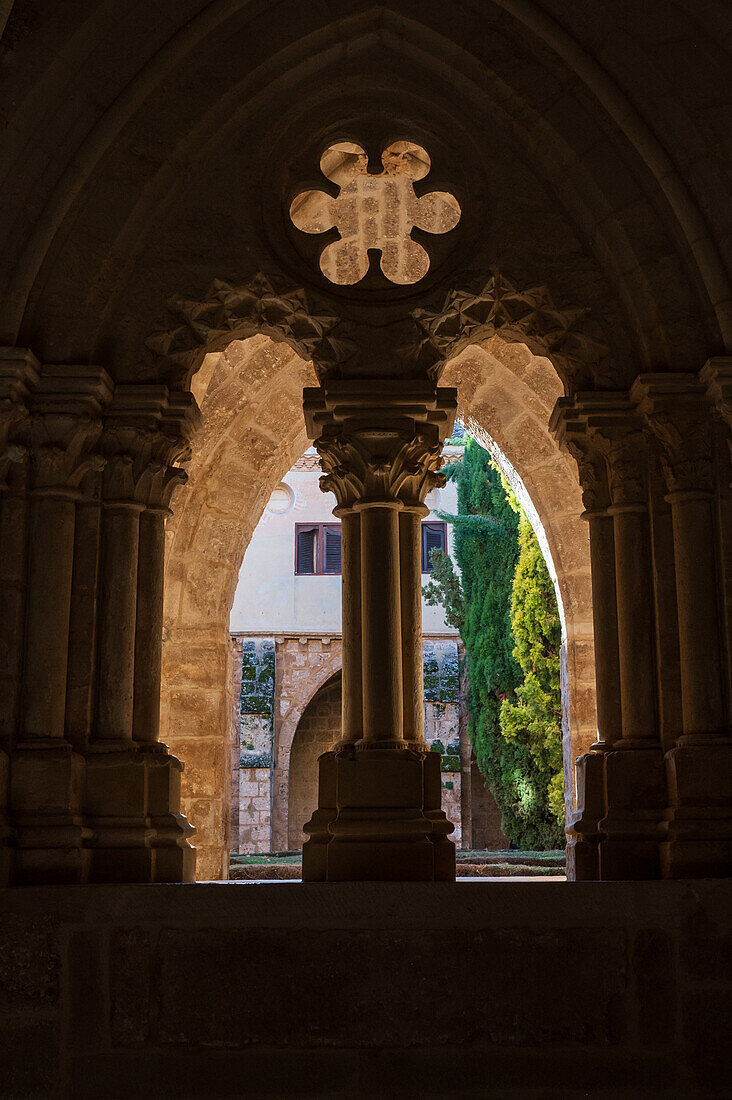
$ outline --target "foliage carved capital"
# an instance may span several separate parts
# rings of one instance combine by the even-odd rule
[[[190,439],[201,418],[193,398],[187,394],[169,394],[164,387],[122,387],[118,388],[105,420],[104,431],[99,445],[106,462],[104,477],[104,499],[109,502],[134,502],[153,508],[168,509],[174,489],[187,481],[186,471],[178,464],[190,458]]]
[[[702,371],[699,377],[692,374],[650,374],[640,375],[631,389],[631,395],[644,419],[649,434],[655,442],[667,487],[670,492],[711,492],[714,488],[713,430],[713,407],[705,390]]]
[[[340,508],[352,507],[358,503],[382,501],[399,502],[408,506],[421,506],[429,490],[446,483],[441,471],[443,439],[452,431],[456,406],[454,391],[437,389],[422,383],[374,383],[361,381],[334,383],[317,390],[305,390],[305,410],[309,433],[315,444],[324,473],[320,482],[322,490],[334,492]]]

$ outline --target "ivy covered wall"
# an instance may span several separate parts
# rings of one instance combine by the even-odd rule
[[[272,758],[275,682],[275,643],[272,637],[242,640],[242,675],[240,701],[240,740],[241,744],[240,767],[270,767]]]

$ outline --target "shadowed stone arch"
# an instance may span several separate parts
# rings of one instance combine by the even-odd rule
[[[209,352],[205,340],[223,341],[228,324],[221,311],[213,324],[197,326],[193,320],[203,312],[189,302],[184,336],[176,335],[176,369],[184,369],[186,353],[202,364],[191,385],[203,412],[203,426],[194,444],[187,487],[178,494],[167,533],[165,636],[162,705],[164,739],[186,764],[183,780],[183,808],[198,829],[199,877],[223,877],[228,846],[228,772],[233,714],[228,618],[243,554],[271,492],[307,445],[302,412],[302,388],[315,381],[313,367],[293,350],[288,320],[283,344],[261,335],[231,342],[222,352]],[[554,572],[563,613],[567,649],[569,717],[565,749],[565,787],[569,809],[572,805],[571,763],[595,738],[594,677],[588,540],[581,517],[581,495],[574,461],[561,453],[548,430],[550,411],[563,388],[552,361],[515,341],[521,336],[535,348],[550,347],[561,356],[569,347],[575,357],[588,348],[597,363],[603,348],[590,335],[584,344],[581,311],[565,316],[555,310],[547,292],[521,292],[494,272],[493,280],[513,301],[512,314],[493,311],[499,323],[481,323],[442,342],[444,309],[421,325],[436,369],[440,353],[447,359],[441,381],[457,387],[460,408],[470,427],[489,447],[494,443],[516,469],[536,510],[533,517]],[[342,347],[333,336],[330,347]],[[452,347],[463,349],[450,358]]]

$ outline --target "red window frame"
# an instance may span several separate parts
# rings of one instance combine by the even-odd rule
[[[341,532],[341,523],[295,523],[294,550],[294,574],[298,576],[340,576],[342,572],[342,556],[341,560],[341,569],[336,572],[325,572],[324,568],[325,556],[325,531],[329,529]],[[315,564],[315,572],[298,571],[298,534],[304,530],[311,531],[317,528]]]

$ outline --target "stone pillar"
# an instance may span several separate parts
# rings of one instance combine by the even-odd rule
[[[660,876],[659,844],[666,797],[666,787],[656,708],[656,664],[645,447],[640,425],[630,409],[622,407],[594,417],[595,426],[592,435],[604,452],[607,462],[613,523],[622,736],[605,755],[605,789],[606,815],[600,823],[600,876],[604,879],[655,878]]]
[[[325,471],[320,487],[335,493],[340,513],[351,526],[344,532],[343,581],[344,605],[344,697],[355,685],[354,695],[344,703],[344,740],[321,759],[319,806],[305,830],[310,836],[303,849],[304,880],[450,880],[455,876],[454,845],[446,839],[452,828],[440,807],[440,760],[424,743],[421,715],[421,574],[419,566],[419,521],[426,493],[443,479],[439,473],[441,442],[451,429],[455,411],[454,391],[439,390],[425,382],[360,381],[327,383],[319,390],[305,390],[305,420]],[[359,653],[352,620],[360,589],[361,644]],[[354,553],[354,515],[360,523],[360,554]],[[358,721],[359,681],[362,725]]]
[[[356,510],[346,508],[337,510],[333,513],[341,518],[342,558],[342,645],[343,649],[342,666],[342,742],[356,742],[363,736],[362,652],[361,595],[361,516]]]
[[[18,882],[84,882],[88,871],[87,831],[82,815],[84,758],[66,737],[66,703],[76,511],[80,484],[91,468],[102,466],[102,460],[91,451],[101,431],[100,411],[110,392],[110,381],[100,370],[56,366],[44,369],[29,403],[30,413],[24,436],[30,471],[27,540],[23,686],[18,736],[10,762],[10,809],[15,849],[14,879]]]
[[[559,398],[550,426],[558,441],[577,461],[590,543],[596,695],[598,734],[596,742],[575,763],[577,810],[567,826],[567,874],[572,880],[595,880],[601,878],[600,863],[601,821],[607,813],[605,794],[605,756],[622,736],[615,565],[614,520],[609,514],[610,498],[605,461],[589,433],[588,423],[593,407],[591,396],[588,401]]]
[[[86,812],[92,832],[91,881],[163,882],[193,880],[194,852],[187,841],[192,829],[179,812],[181,763],[158,741],[164,537],[164,518],[174,486],[186,476],[173,462],[185,450],[185,432],[195,420],[184,394],[175,399],[183,404],[177,414],[164,387],[118,387],[106,418],[101,446],[106,458],[102,505],[102,526],[98,680],[96,718],[87,757]]]
[[[670,795],[667,836],[661,851],[665,878],[699,877],[729,874],[732,863],[732,737],[727,727],[719,596],[721,587],[718,569],[714,503],[715,487],[711,409],[702,387],[693,375],[655,376],[641,374],[631,392],[659,446],[672,514],[681,682],[683,733],[666,755]]]
[[[430,510],[422,504],[404,508],[399,517],[399,544],[400,566],[402,580],[401,594],[402,662],[404,671],[403,682],[403,710],[404,736],[406,740],[424,741],[424,701],[422,623],[421,523]]]
[[[32,387],[37,384],[39,364],[28,351],[0,348],[0,701],[0,855],[0,886],[5,885],[12,876],[12,833],[9,812],[10,758],[19,729],[22,676],[22,655],[24,632],[27,528],[27,485],[28,477],[27,448],[17,442],[28,416],[28,403]]]

